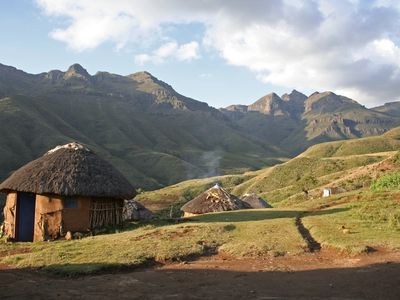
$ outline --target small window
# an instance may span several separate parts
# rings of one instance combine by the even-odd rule
[[[76,198],[74,197],[66,197],[64,200],[64,208],[78,208],[78,202]]]

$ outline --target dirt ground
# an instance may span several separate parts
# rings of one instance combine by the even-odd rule
[[[9,266],[0,271],[0,299],[168,299],[400,299],[400,252],[389,252],[382,249],[373,253],[351,256],[324,249],[315,253],[306,253],[302,255],[270,258],[244,259],[238,260],[223,254],[188,262],[166,264],[152,268],[72,278],[51,276],[36,270],[13,269]]]

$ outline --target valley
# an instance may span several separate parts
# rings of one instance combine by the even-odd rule
[[[400,300],[400,1],[378,0],[367,1],[285,0],[244,1],[124,0],[118,1],[62,0],[26,0],[22,1],[0,1],[1,46],[0,51],[0,300],[71,299],[107,300],[112,299],[343,300]]]
[[[187,284],[186,275],[197,282],[196,294],[208,297],[236,281],[235,295],[241,299],[257,294],[278,297],[300,296],[297,284],[312,281],[301,293],[301,298],[320,297],[328,287],[338,297],[350,296],[361,297],[366,293],[372,297],[396,298],[396,294],[386,288],[397,284],[395,273],[400,262],[400,214],[400,195],[396,179],[400,171],[399,149],[400,143],[400,128],[394,128],[379,136],[329,142],[314,145],[294,158],[273,166],[246,173],[187,180],[161,189],[141,193],[134,198],[158,214],[155,220],[126,222],[124,227],[112,229],[72,240],[28,243],[0,243],[0,281],[5,282],[7,287],[0,292],[9,297],[29,297],[29,293],[21,293],[6,282],[13,279],[32,293],[46,297],[52,294],[47,285],[58,286],[58,297],[70,297],[76,291],[84,291],[85,295],[110,297],[109,284],[118,284],[118,293],[131,296],[133,287],[136,296],[147,295],[154,298],[171,294],[177,297],[190,297],[193,284]],[[266,199],[274,208],[248,209],[204,214],[188,218],[181,218],[180,206],[218,182],[232,194],[239,196],[245,193],[254,192]],[[277,288],[273,285],[264,284],[264,280],[290,282],[293,288]],[[322,198],[323,188],[340,188],[340,192]],[[254,281],[254,283],[239,284],[242,277]],[[232,297],[232,293],[224,291],[219,297]],[[76,286],[82,280],[86,283],[83,289]],[[210,285],[210,276],[218,278],[216,282]],[[377,277],[386,279],[371,285]],[[181,288],[175,292],[174,286]],[[352,287],[344,289],[350,283]]]
[[[274,165],[297,155],[311,145],[322,142],[379,135],[400,124],[396,111],[396,102],[383,108],[368,109],[351,99],[329,92],[315,93],[308,97],[296,91],[281,96],[269,94],[250,105],[235,105],[222,109],[216,109],[202,102],[180,95],[170,86],[147,72],[140,72],[125,76],[103,72],[91,75],[81,66],[75,63],[65,72],[55,70],[34,75],[6,65],[0,65],[0,123],[8,125],[0,127],[0,180],[4,178],[14,170],[59,144],[75,141],[88,145],[119,169],[135,187],[144,190],[153,190],[188,179],[254,171],[270,165]]]

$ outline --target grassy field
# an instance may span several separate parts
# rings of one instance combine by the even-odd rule
[[[326,198],[321,198],[310,201],[300,202],[293,208],[312,212],[310,213],[306,213],[302,219],[304,224],[309,230],[314,238],[320,242],[323,247],[331,247],[355,253],[369,251],[374,248],[400,249],[400,191],[373,192],[368,189],[361,189],[363,190],[340,194]],[[333,209],[337,209],[337,213],[329,215],[328,219],[325,215],[313,214],[312,211],[318,210]]]
[[[306,245],[297,231],[293,221],[300,211],[294,210],[247,210],[212,214],[196,217],[193,221],[180,224],[169,225],[162,222],[144,225],[132,225],[127,231],[85,238],[81,240],[29,243],[0,243],[1,263],[14,264],[18,267],[39,267],[46,271],[64,274],[71,274],[90,273],[109,268],[122,267],[133,267],[155,262],[183,260],[197,256],[207,255],[218,250],[223,251],[237,257],[267,255],[291,255],[303,252]]]
[[[379,248],[400,249],[400,192],[375,192],[365,189],[360,191],[329,197],[300,202],[289,209],[277,209],[247,210],[207,214],[195,217],[190,221],[177,224],[171,224],[161,220],[143,224],[133,223],[120,232],[89,237],[79,240],[30,243],[0,243],[0,263],[13,264],[20,268],[33,267],[46,271],[66,275],[86,274],[111,269],[143,266],[159,262],[188,260],[198,257],[223,252],[235,257],[269,257],[300,254],[307,251],[307,244],[296,227],[295,221],[298,216],[302,216],[302,222],[316,240],[324,247],[333,248],[351,253],[359,253]]]
[[[253,191],[259,193],[276,207],[272,209],[246,210],[207,214],[195,217],[188,221],[172,225],[162,218],[149,223],[131,223],[116,233],[87,237],[81,240],[29,243],[8,243],[0,240],[0,264],[11,264],[21,268],[34,267],[50,272],[70,275],[91,273],[112,268],[138,267],[161,262],[186,260],[223,252],[235,257],[269,257],[300,254],[310,249],[298,222],[301,216],[301,223],[321,246],[351,253],[367,252],[382,248],[400,250],[400,193],[397,182],[400,167],[398,151],[373,152],[383,149],[372,147],[370,153],[360,153],[359,146],[346,155],[336,149],[334,154],[326,154],[322,157],[312,155],[312,151],[280,165],[262,170],[241,174],[191,180],[149,193],[141,193],[138,198],[151,208],[161,210],[160,216],[168,215],[171,205],[176,211],[184,203],[217,182],[221,182],[227,190],[240,196],[244,192]],[[345,187],[347,191],[327,198],[321,198],[321,189],[328,185]],[[398,138],[395,131],[391,131],[388,139]],[[368,147],[372,139],[360,139],[362,145],[365,140]],[[301,191],[305,188],[309,189],[308,197]],[[321,151],[330,144],[321,144]],[[371,189],[371,184],[380,188]],[[342,145],[342,149],[352,149]]]

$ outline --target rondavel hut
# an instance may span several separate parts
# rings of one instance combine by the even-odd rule
[[[245,209],[250,207],[245,203],[235,196],[230,194],[225,190],[218,184],[216,185],[202,193],[196,197],[192,200],[183,205],[181,209],[184,213],[184,217],[188,217],[206,213],[215,212],[228,211],[232,210]]]
[[[74,232],[85,231],[105,226],[114,226],[122,223],[122,212],[124,199],[128,199],[136,195],[135,190],[125,177],[109,163],[99,157],[95,153],[78,143],[71,143],[62,146],[58,146],[39,158],[29,163],[16,171],[0,185],[0,191],[7,194],[4,210],[4,234],[15,241],[34,241],[51,240],[63,236],[69,231]]]
[[[267,208],[271,208],[273,207],[269,204],[263,199],[256,194],[254,193],[248,193],[250,194],[245,194],[241,197],[241,201],[242,201],[248,204],[251,208],[256,209]]]

